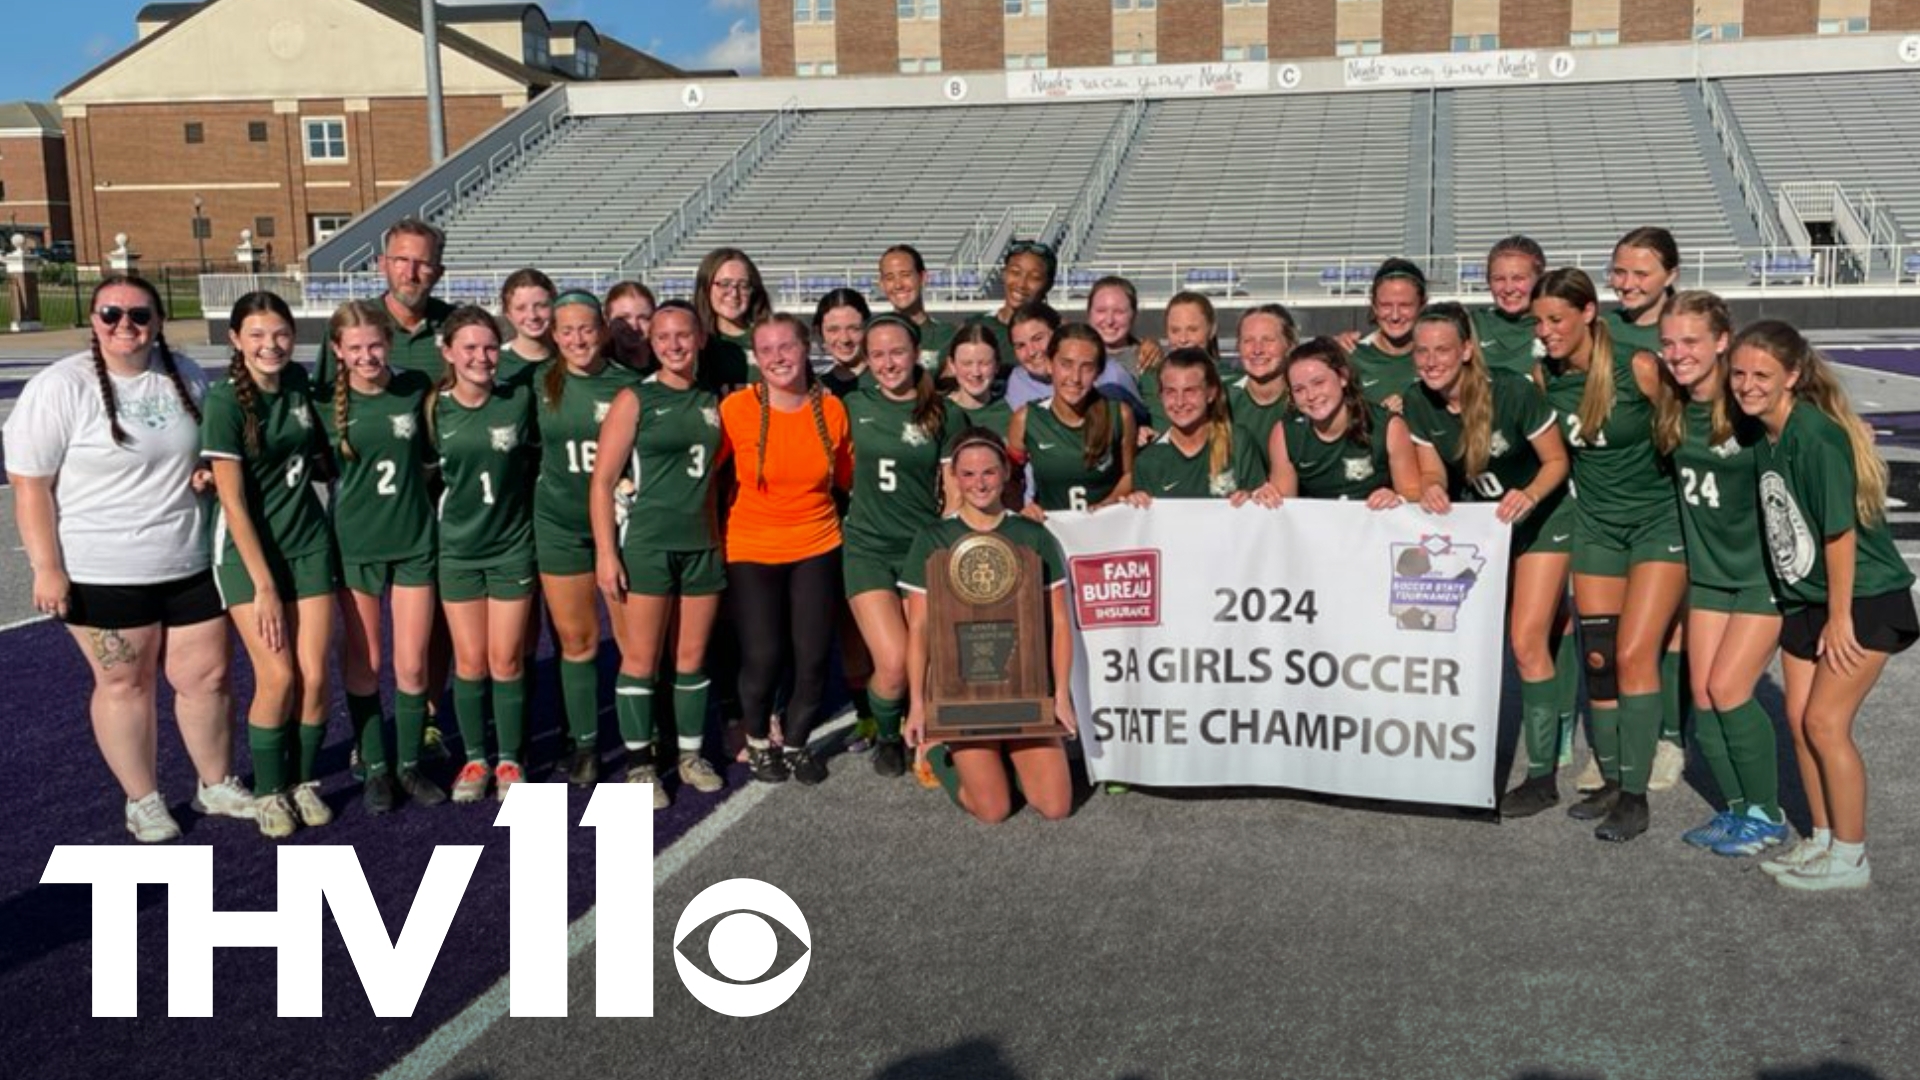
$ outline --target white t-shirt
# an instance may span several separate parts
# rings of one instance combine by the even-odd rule
[[[29,380],[4,427],[5,467],[10,474],[54,478],[59,541],[67,574],[75,582],[106,585],[152,584],[177,580],[209,568],[205,501],[190,489],[191,475],[201,457],[198,426],[157,358],[148,372],[130,378],[112,375],[121,426],[129,439],[123,446],[114,444],[91,355],[85,352],[57,361]],[[176,354],[181,373],[196,403],[205,398],[206,380],[193,360]]]

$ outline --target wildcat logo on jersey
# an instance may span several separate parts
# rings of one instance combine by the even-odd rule
[[[910,447],[916,447],[924,445],[928,442],[926,435],[921,426],[911,421],[904,422],[900,438],[903,444]]]
[[[1711,453],[1722,459],[1729,459],[1738,455],[1742,449],[1736,437],[1731,436],[1719,444],[1712,444],[1709,448]]]
[[[1497,431],[1492,434],[1489,446],[1489,455],[1493,457],[1502,457],[1508,454],[1511,448],[1503,433]]]
[[[411,439],[415,436],[417,428],[416,417],[413,413],[406,413],[390,416],[393,438],[405,440]]]
[[[1344,478],[1349,481],[1359,481],[1368,479],[1374,475],[1375,469],[1370,457],[1343,458]]]
[[[314,422],[310,408],[302,407],[294,410],[291,415],[299,427],[303,430],[311,430]]]
[[[595,402],[594,415],[594,421],[597,423],[604,422],[610,411],[611,402]]]
[[[1211,476],[1209,483],[1209,494],[1215,497],[1223,497],[1230,496],[1237,488],[1234,476],[1229,472]]]
[[[702,407],[700,411],[703,419],[710,427],[717,429],[720,427],[720,420],[717,408],[708,406],[710,407]]]
[[[504,451],[513,449],[517,442],[517,427],[509,426],[489,427],[490,447],[495,450]]]

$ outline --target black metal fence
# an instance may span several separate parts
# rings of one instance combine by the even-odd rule
[[[93,289],[104,275],[101,271],[68,263],[42,263],[36,274],[41,325],[47,328],[81,327],[86,324],[88,304]],[[199,283],[201,273],[234,273],[240,270],[237,264],[208,264],[203,268],[197,261],[183,264],[141,264],[136,273],[156,286],[164,303],[168,318],[176,320],[197,319],[202,316]],[[0,270],[0,333],[5,333],[15,319],[10,290],[4,270]]]

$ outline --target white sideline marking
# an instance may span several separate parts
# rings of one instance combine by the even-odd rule
[[[45,621],[50,617],[43,615],[36,615],[0,625],[0,633]]]
[[[510,1004],[509,976],[504,976],[399,1061],[378,1076],[375,1080],[422,1080],[437,1073],[508,1013]],[[746,788],[728,798],[717,810],[692,828],[655,861],[655,888],[659,888],[770,795],[774,785],[749,782]],[[584,952],[596,939],[596,912],[591,907],[568,928],[568,956],[570,960]],[[815,730],[813,742],[850,726],[855,719],[849,708]]]

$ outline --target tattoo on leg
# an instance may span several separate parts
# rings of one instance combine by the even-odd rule
[[[90,629],[87,633],[96,660],[103,671],[110,670],[117,665],[137,663],[138,653],[134,646],[117,630]]]

